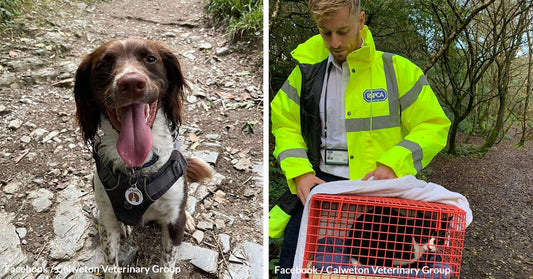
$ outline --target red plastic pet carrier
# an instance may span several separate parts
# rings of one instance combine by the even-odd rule
[[[337,278],[341,279],[384,278],[438,278],[442,279],[459,278],[466,223],[466,212],[457,207],[443,204],[390,198],[318,194],[311,198],[302,270],[311,271],[303,273],[301,278]]]

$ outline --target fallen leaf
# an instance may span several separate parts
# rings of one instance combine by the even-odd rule
[[[226,98],[231,99],[235,98],[235,96],[233,94],[219,91],[217,91],[216,94],[222,98]]]
[[[199,137],[194,134],[195,133],[190,133],[189,136],[190,141],[194,143],[199,141]]]

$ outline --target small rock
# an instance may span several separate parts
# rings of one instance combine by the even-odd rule
[[[214,85],[218,84],[216,83],[218,82],[214,79],[210,78],[208,78],[205,83],[207,86]]]
[[[245,189],[245,190],[243,194],[244,197],[249,198],[255,196],[255,191],[249,188]]]
[[[263,164],[257,164],[252,166],[252,172],[254,172],[261,176],[263,175]]]
[[[207,134],[205,137],[209,140],[217,140],[221,138],[222,137],[218,134]]]
[[[200,184],[196,182],[195,182],[188,184],[188,191],[189,195],[191,195],[195,193],[197,189]]]
[[[215,219],[215,222],[214,220],[216,228],[221,230],[224,229],[225,229],[226,225],[225,226],[225,221],[221,219]]]
[[[194,83],[190,83],[192,84],[189,84],[190,89],[192,94],[191,95],[193,96],[205,98],[207,97],[207,95],[206,91],[196,84]]]
[[[166,32],[161,35],[161,36],[165,38],[175,38],[176,36],[176,34],[172,32]]]
[[[5,186],[3,191],[7,194],[13,194],[18,192],[22,185],[20,182],[16,181],[12,182],[11,182]]]
[[[53,220],[54,238],[50,244],[50,258],[57,260],[63,260],[72,259],[76,252],[83,248],[87,233],[87,229],[89,226],[89,221],[83,212],[79,200],[71,201],[63,197],[58,199],[58,206]],[[60,198],[63,193],[61,193],[70,189],[68,188],[59,193]]]
[[[30,192],[28,196],[29,199],[33,199],[32,204],[32,205],[37,212],[41,212],[46,211],[48,210],[52,203],[51,199],[54,197],[53,193],[46,189],[42,188],[35,191]]]
[[[219,234],[218,236],[218,240],[220,243],[222,247],[223,252],[224,254],[228,252],[229,252],[230,248],[230,236],[226,234]]]
[[[13,218],[15,214],[11,213],[0,212],[0,243],[2,244],[2,248],[0,250],[0,261],[2,268],[0,275],[4,278],[13,278],[20,274],[13,274],[7,269],[5,269],[7,263],[11,267],[16,267],[25,262],[26,262],[27,258],[25,254],[21,249],[18,235],[17,235],[15,227],[11,223]]]
[[[26,238],[25,237],[27,233],[27,232],[26,228],[18,228],[17,227],[16,232],[18,235],[20,239]]]
[[[234,263],[238,263],[242,264],[243,263],[243,259],[237,257],[233,254],[230,254],[229,259],[228,257],[228,261]]]
[[[242,264],[229,263],[227,268],[224,272],[222,279],[244,278],[251,278],[251,274],[250,267],[246,265]]]
[[[226,87],[235,87],[235,83],[231,81],[227,82],[223,85]]]
[[[251,242],[245,242],[242,246],[248,262],[251,268],[251,279],[258,279],[262,278],[263,260],[263,246],[259,244]]]
[[[225,201],[226,193],[220,190],[219,190],[214,193],[213,199],[219,203],[223,203]]]
[[[215,274],[217,272],[218,264],[218,259],[219,255],[218,252],[208,249],[196,246],[186,242],[183,242],[179,249],[178,256],[178,260],[190,260],[190,263],[199,268],[207,272]]]
[[[249,86],[244,89],[249,93],[251,93],[255,91],[256,89],[257,88],[253,86]]]
[[[213,230],[214,224],[210,222],[205,221],[201,221],[197,224],[197,228],[201,230]]]
[[[251,166],[251,161],[247,158],[242,158],[244,159],[239,159],[237,163],[234,164],[235,169],[240,170],[248,170]]]
[[[191,50],[181,53],[181,55],[193,61],[197,60],[196,59],[196,56],[192,54],[196,51],[192,50]]]
[[[19,119],[15,119],[11,121],[10,121],[8,125],[8,128],[15,130],[19,129],[22,126],[23,122],[23,121]]]
[[[196,240],[197,244],[200,244],[203,240],[205,235],[203,231],[199,230],[196,230],[192,235],[192,237]]]
[[[216,165],[216,164],[219,154],[218,152],[201,150],[203,151],[198,151],[194,152],[194,156],[198,157],[204,161],[208,163],[210,163]]]
[[[226,215],[226,214],[213,210],[211,213],[218,217],[228,220],[230,227],[235,221],[235,217]]]
[[[44,129],[40,128],[39,128],[35,130],[30,133],[30,136],[33,137],[41,138],[45,135],[44,134],[48,133],[48,131]]]
[[[202,204],[203,205],[203,209],[208,210],[210,210],[214,203],[215,202],[210,199],[205,199]]]
[[[222,48],[217,48],[216,53],[216,55],[221,56],[222,56],[226,55],[230,53],[230,49],[227,47],[220,47]]]
[[[36,178],[31,181],[37,184],[40,185],[42,185],[44,183],[44,179],[40,178]]]
[[[198,200],[193,196],[188,196],[187,200],[186,209],[189,214],[194,215],[196,208],[196,207]]]
[[[42,83],[50,80],[57,75],[57,73],[55,69],[51,68],[45,68],[38,70],[33,76],[32,74],[32,79],[37,83]]]
[[[219,173],[215,173],[211,179],[209,183],[211,185],[221,185],[222,183],[226,178],[225,176]]]
[[[201,50],[208,50],[212,48],[212,45],[208,43],[201,43],[203,44],[199,44],[198,47]]]
[[[56,137],[61,133],[58,131],[53,131],[51,132],[43,138],[43,142],[45,142],[45,143],[54,138]]]
[[[17,81],[17,79],[15,75],[11,73],[6,73],[8,74],[2,74],[2,76],[0,78],[0,87],[5,87],[9,86]]]
[[[60,87],[68,88],[69,87],[73,84],[75,79],[73,78],[67,78],[57,77],[61,80],[60,81],[53,84],[53,86]]]
[[[22,143],[26,143],[26,144],[30,142],[31,142],[31,137],[27,136],[23,136],[23,138],[22,136],[20,140]]]
[[[204,200],[209,194],[209,192],[206,186],[204,185],[199,185],[195,193],[195,196],[200,200]]]
[[[2,116],[10,113],[10,112],[4,105],[0,105],[0,116]]]

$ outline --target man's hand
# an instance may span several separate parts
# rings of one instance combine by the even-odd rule
[[[326,182],[317,177],[312,173],[306,173],[295,178],[296,185],[297,191],[297,195],[300,199],[303,205],[305,205],[308,196],[312,187],[318,184],[321,184]]]
[[[391,179],[397,178],[397,177],[394,171],[389,167],[385,165],[379,165],[375,170],[368,173],[365,176],[365,177],[361,180],[366,181],[371,177],[373,176],[375,181],[376,180]]]

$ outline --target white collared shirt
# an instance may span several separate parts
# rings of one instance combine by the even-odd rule
[[[328,59],[324,82],[320,102],[320,115],[322,124],[321,139],[322,142],[320,167],[321,171],[337,176],[349,179],[349,170],[348,166],[336,165],[326,165],[324,159],[325,149],[332,149],[347,150],[347,145],[345,121],[345,91],[350,78],[350,69],[346,61],[341,65],[335,60],[330,52]],[[361,48],[364,44],[364,41],[362,41]]]

